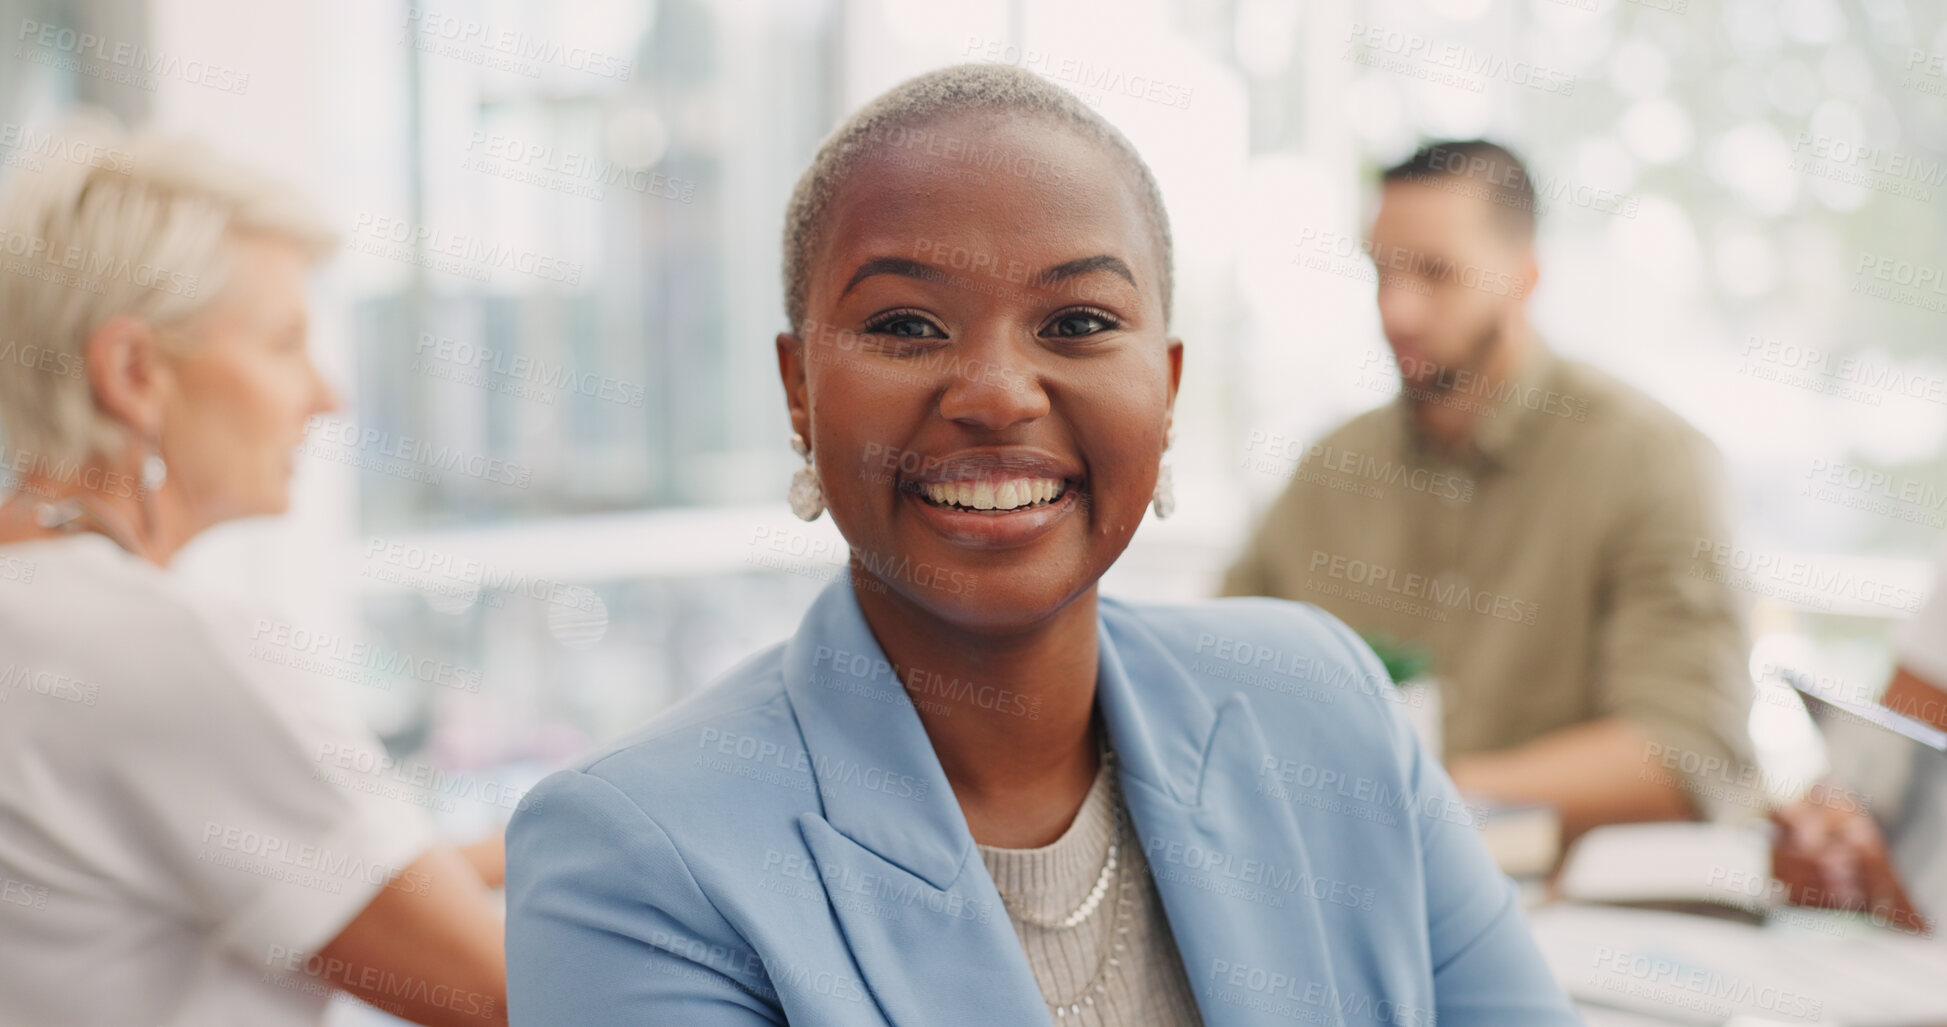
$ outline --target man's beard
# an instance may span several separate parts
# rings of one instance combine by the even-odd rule
[[[1481,373],[1500,349],[1504,335],[1498,317],[1490,320],[1469,345],[1462,360],[1453,365],[1436,365],[1432,375],[1403,380],[1402,389],[1408,400],[1415,403],[1436,402],[1447,394],[1462,389],[1478,388],[1481,384]]]

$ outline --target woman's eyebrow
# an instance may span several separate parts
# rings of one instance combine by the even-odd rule
[[[1131,270],[1125,262],[1115,256],[1104,254],[1068,261],[1040,272],[1031,279],[1036,285],[1049,285],[1086,274],[1102,271],[1112,272],[1123,278],[1133,287],[1139,288]]]
[[[1112,255],[1102,254],[1068,261],[1043,270],[1029,277],[1028,281],[1039,288],[1087,274],[1106,271],[1122,277],[1133,287],[1138,287],[1132,271],[1124,261]],[[841,291],[841,299],[863,280],[877,275],[892,274],[923,280],[937,280],[949,277],[950,271],[938,266],[906,258],[882,257],[862,262]]]
[[[895,257],[882,257],[869,260],[860,265],[841,291],[841,299],[863,280],[880,274],[894,274],[924,280],[934,280],[946,277],[945,271],[915,260]]]

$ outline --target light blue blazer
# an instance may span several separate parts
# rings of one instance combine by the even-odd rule
[[[859,1025],[1016,1027],[1053,1021],[914,707],[872,636],[846,580],[823,592],[792,639],[759,655],[593,760],[545,779],[512,821],[508,836],[509,1007],[514,1025]],[[1100,600],[1098,706],[1118,756],[1123,793],[1206,1025],[1383,1024],[1393,1027],[1515,1027],[1580,1023],[1536,950],[1509,882],[1493,865],[1444,771],[1421,752],[1377,657],[1341,623],[1311,606],[1254,597],[1166,607]],[[919,699],[958,693],[1009,715],[1039,713],[1002,683],[927,679]]]

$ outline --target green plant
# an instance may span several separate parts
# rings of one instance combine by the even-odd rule
[[[1394,683],[1400,684],[1418,677],[1430,669],[1432,662],[1431,654],[1422,646],[1416,643],[1397,642],[1381,634],[1363,638],[1380,659]]]

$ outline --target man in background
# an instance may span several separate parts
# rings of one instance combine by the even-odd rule
[[[1224,581],[1225,594],[1262,594],[1316,603],[1374,641],[1424,649],[1445,695],[1444,749],[1450,774],[1466,793],[1507,801],[1546,801],[1558,808],[1567,837],[1598,824],[1758,812],[1748,772],[1750,687],[1741,606],[1697,556],[1728,536],[1719,499],[1717,452],[1700,433],[1651,398],[1592,367],[1554,355],[1530,328],[1525,307],[1537,279],[1535,192],[1521,160],[1500,146],[1479,141],[1431,143],[1385,173],[1367,248],[1378,273],[1377,305],[1402,383],[1397,401],[1360,415],[1314,445]]]

